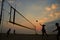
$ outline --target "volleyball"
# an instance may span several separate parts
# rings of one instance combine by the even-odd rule
[[[38,22],[38,20],[35,21]]]

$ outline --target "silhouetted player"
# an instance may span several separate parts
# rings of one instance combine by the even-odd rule
[[[14,28],[13,34],[15,35],[15,30]]]
[[[47,36],[47,34],[45,28],[46,25],[41,25],[42,27],[42,31],[41,29],[42,33],[42,38],[48,37]]]
[[[46,25],[42,24],[44,25],[39,24],[42,26],[42,31],[41,29],[42,33],[42,38],[47,37],[47,34],[45,28]],[[35,21],[38,22],[38,20]]]
[[[58,31],[57,36],[57,40],[59,40],[60,32],[60,28],[59,23],[54,24],[56,25],[57,29],[52,32],[57,31]]]
[[[7,32],[7,38],[9,35],[11,30],[10,28]]]
[[[0,25],[1,23],[1,14],[0,16]]]

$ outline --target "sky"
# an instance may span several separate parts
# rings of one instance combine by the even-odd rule
[[[7,2],[7,1],[15,8],[23,15],[31,22],[36,26],[37,33],[40,34],[41,33],[41,29],[42,29],[41,25],[38,24],[44,24],[49,25],[45,28],[48,30],[48,34],[49,32],[52,33],[49,31],[53,31],[51,30],[57,27],[53,27],[53,24],[57,21],[60,23],[60,4],[60,0],[5,0],[4,5],[4,10],[3,11],[4,15],[3,13],[4,17],[3,15],[3,21],[4,21],[2,25],[3,25],[3,32],[7,33],[5,32],[10,28],[11,28],[13,32],[14,29],[16,29],[16,33],[30,34],[34,34],[36,32],[22,27],[20,27],[16,25],[14,25],[8,22],[9,18],[9,13],[10,7]],[[33,26],[22,17],[16,13],[16,23],[18,23],[26,26],[30,28],[35,28]],[[0,10],[1,8],[1,0],[0,1]],[[13,9],[12,11],[12,16],[13,16]],[[38,22],[35,21],[38,20]],[[55,21],[54,22],[54,23],[51,22]],[[51,29],[50,27],[51,24]],[[46,24],[47,23],[49,24]],[[7,26],[7,24],[8,24],[8,25]],[[50,29],[49,30],[49,28],[50,28]],[[24,33],[24,31],[25,31],[25,32]],[[12,17],[12,18],[13,18],[13,17]],[[58,21],[58,20],[59,20],[59,21]]]

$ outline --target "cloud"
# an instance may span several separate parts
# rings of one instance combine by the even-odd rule
[[[39,20],[40,23],[43,24],[47,22],[49,22],[60,18],[60,11],[56,11],[58,12],[53,12],[48,15],[46,16],[48,17],[44,17]]]
[[[54,17],[53,14],[48,15],[51,17]]]
[[[51,7],[52,9],[56,9],[58,7],[57,4],[52,4]]]
[[[44,8],[47,10],[45,11],[50,11],[55,10],[59,7],[58,6],[57,4],[51,4],[51,6],[49,7]]]
[[[56,10],[58,8],[58,5],[57,4],[52,4],[52,5],[45,8],[46,10],[45,12],[44,9],[42,11],[44,12],[41,15],[43,14],[43,15],[47,15],[44,17],[39,16],[39,18],[41,18],[39,21],[42,25],[43,23],[49,22],[54,20],[57,19],[59,15],[59,13],[56,12],[54,12],[54,10]],[[41,9],[42,7],[37,5],[32,5],[32,6],[31,5],[29,9],[31,9],[31,10],[33,9],[33,10],[36,10],[36,11],[38,10],[41,11]],[[50,14],[48,14],[50,10]],[[51,12],[53,10],[53,12]],[[40,11],[39,13],[41,13]],[[48,11],[48,12],[47,11]],[[48,15],[47,14],[48,14]]]
[[[56,19],[60,17],[60,11],[59,11],[52,13],[49,15],[51,18],[55,18]]]
[[[56,19],[60,18],[60,11],[58,11],[52,14],[53,18],[55,17],[55,19]]]
[[[51,8],[49,7],[44,8],[48,11],[51,11]]]

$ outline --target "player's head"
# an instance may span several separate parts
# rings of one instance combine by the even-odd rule
[[[54,24],[57,26],[59,26],[59,23]]]
[[[42,26],[44,27],[47,26],[43,24]]]

